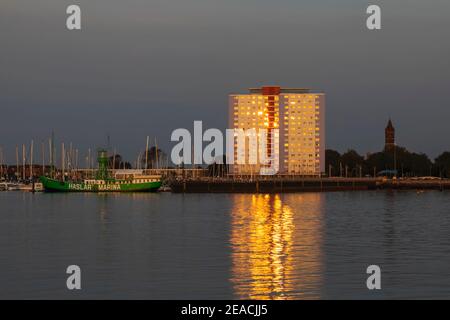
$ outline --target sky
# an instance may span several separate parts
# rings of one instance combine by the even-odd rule
[[[108,135],[112,147],[132,162],[144,147],[147,135],[169,154],[174,143],[170,143],[170,133],[177,128],[186,128],[193,132],[193,120],[202,120],[205,128],[225,129],[227,124],[228,94],[247,92],[247,88],[268,85],[311,88],[326,93],[326,147],[342,151],[352,148],[363,154],[380,150],[384,143],[384,128],[390,116],[397,131],[397,144],[417,152],[425,152],[433,158],[449,148],[450,98],[448,92],[450,81],[450,43],[448,39],[450,4],[449,0],[397,0],[393,1],[327,0],[126,0],[0,0],[0,145],[9,162],[15,162],[15,145],[46,142],[54,129],[57,142],[73,143],[83,154],[90,148],[106,146]],[[82,31],[66,30],[66,7],[71,4],[80,5],[82,13]],[[382,12],[382,30],[370,31],[366,28],[366,8],[371,4],[380,5]]]

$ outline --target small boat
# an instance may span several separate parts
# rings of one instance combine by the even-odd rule
[[[18,186],[19,190],[22,191],[27,191],[31,192],[33,189],[33,185],[31,184],[21,184],[19,185]]]
[[[21,190],[21,185],[17,183],[8,183],[7,186],[7,190],[10,191],[17,191]]]
[[[40,177],[40,181],[41,181],[45,191],[60,192],[148,192],[157,191],[161,185],[161,177],[159,176],[145,175],[135,170],[130,170],[130,172],[122,171],[120,175],[116,174],[114,177],[110,177],[108,171],[108,158],[106,150],[99,150],[98,157],[98,162],[99,168],[95,179],[86,179],[82,181],[70,181],[53,179],[45,176]]]
[[[171,186],[161,186],[159,190],[157,191],[160,192],[170,192],[173,190],[169,187]]]
[[[42,183],[40,182],[35,182],[34,185],[34,190],[31,190],[35,192],[40,192],[44,191],[44,187]]]

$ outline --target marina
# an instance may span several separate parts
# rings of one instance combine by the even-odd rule
[[[114,177],[128,177],[120,179],[114,178],[107,180],[88,179],[82,180],[62,181],[41,176],[41,182],[30,183],[0,182],[0,191],[14,191],[37,192],[43,191],[64,192],[142,192],[151,191],[181,193],[270,193],[317,192],[326,192],[374,190],[436,190],[441,191],[450,190],[450,179],[444,179],[417,178],[401,179],[369,178],[345,178],[333,177],[329,178],[293,177],[248,178],[242,177],[234,177],[214,178],[205,176],[184,178],[182,174],[177,175],[171,170],[146,171],[142,170],[123,170]],[[197,170],[196,174],[204,174]]]

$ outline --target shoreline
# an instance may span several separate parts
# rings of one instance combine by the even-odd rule
[[[437,190],[441,191],[446,190],[450,190],[450,180],[440,180],[442,179],[430,180],[400,179],[358,178],[311,178],[297,179],[281,179],[246,181],[242,181],[227,179],[216,180],[212,179],[181,180],[175,181],[170,184],[173,193],[284,193],[307,192],[326,192],[349,191],[374,190]]]

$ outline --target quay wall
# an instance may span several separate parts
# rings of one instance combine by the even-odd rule
[[[180,180],[172,182],[170,185],[173,193],[280,193],[303,192],[321,192],[363,190],[390,189],[417,190],[427,189],[438,190],[450,190],[450,180],[422,181],[405,180],[399,181],[375,179],[371,178],[315,178],[310,179],[297,179],[299,180],[283,179],[248,181],[202,179],[194,180]]]
[[[273,180],[242,181],[228,180],[222,180],[218,181],[210,180],[186,180],[176,181],[171,183],[172,192],[179,193],[279,193],[302,192],[337,191],[352,190],[363,190],[376,189],[377,185],[376,179],[317,179],[287,180],[273,179]]]

